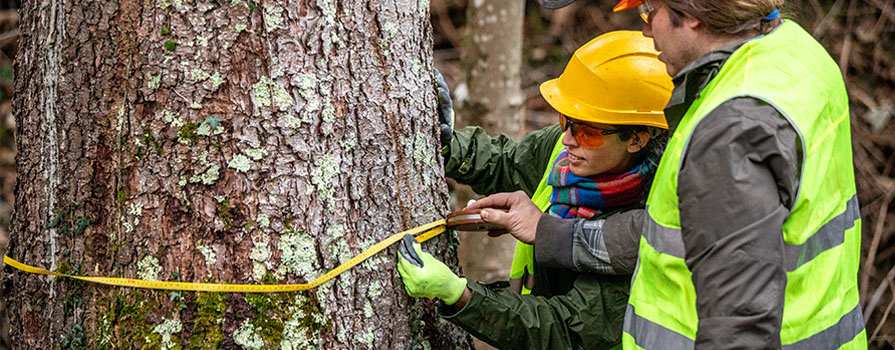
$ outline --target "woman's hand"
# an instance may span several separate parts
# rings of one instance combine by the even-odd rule
[[[438,298],[448,305],[453,305],[461,301],[457,307],[462,308],[470,297],[466,287],[467,280],[458,276],[451,271],[449,267],[429,254],[423,251],[418,243],[413,243],[412,249],[416,250],[416,256],[422,260],[416,264],[407,259],[403,254],[399,253],[397,267],[406,291],[411,297]]]
[[[467,209],[482,209],[481,214],[483,221],[499,225],[503,227],[518,240],[528,244],[533,244],[536,237],[537,225],[542,214],[541,210],[537,208],[525,193],[521,191],[517,191],[512,193],[499,193],[479,199],[467,207]]]

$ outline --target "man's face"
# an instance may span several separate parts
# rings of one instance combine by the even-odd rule
[[[672,77],[676,76],[682,69],[699,56],[696,48],[698,44],[698,33],[693,27],[695,20],[691,18],[685,18],[683,14],[677,13],[681,20],[676,23],[672,22],[672,10],[661,1],[646,0],[653,9],[649,14],[643,29],[644,36],[653,38],[655,49],[660,52],[659,59],[666,64],[668,74]]]

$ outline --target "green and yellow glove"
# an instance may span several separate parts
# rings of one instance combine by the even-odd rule
[[[412,262],[399,253],[397,268],[403,282],[406,292],[413,297],[437,298],[449,305],[455,304],[465,291],[467,282],[465,278],[461,278],[452,272],[449,267],[422,250],[418,243],[413,243],[413,248],[420,260],[421,267]]]

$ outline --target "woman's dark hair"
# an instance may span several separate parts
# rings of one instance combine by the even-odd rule
[[[646,132],[650,134],[650,140],[635,156],[639,157],[644,156],[650,153],[660,155],[663,151],[668,138],[668,131],[660,128],[642,125],[618,125],[615,129],[620,131],[617,134],[621,141],[627,141],[636,135],[641,132]]]
[[[633,137],[633,136],[639,132],[647,132],[649,127],[644,125],[619,125],[614,129],[619,131],[619,138],[623,141],[627,141]]]

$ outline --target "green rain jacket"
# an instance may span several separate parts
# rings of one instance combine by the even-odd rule
[[[630,275],[608,275],[578,272],[568,269],[544,266],[535,260],[535,286],[530,295],[521,295],[510,289],[506,283],[486,285],[471,281],[467,285],[472,294],[470,301],[461,310],[445,305],[439,306],[439,314],[483,341],[500,349],[607,349],[619,343],[628,295]],[[532,195],[547,167],[552,163],[551,152],[562,132],[558,124],[530,133],[517,142],[505,136],[492,137],[476,126],[455,130],[450,146],[444,150],[446,175],[461,183],[468,184],[480,195],[521,190]]]

